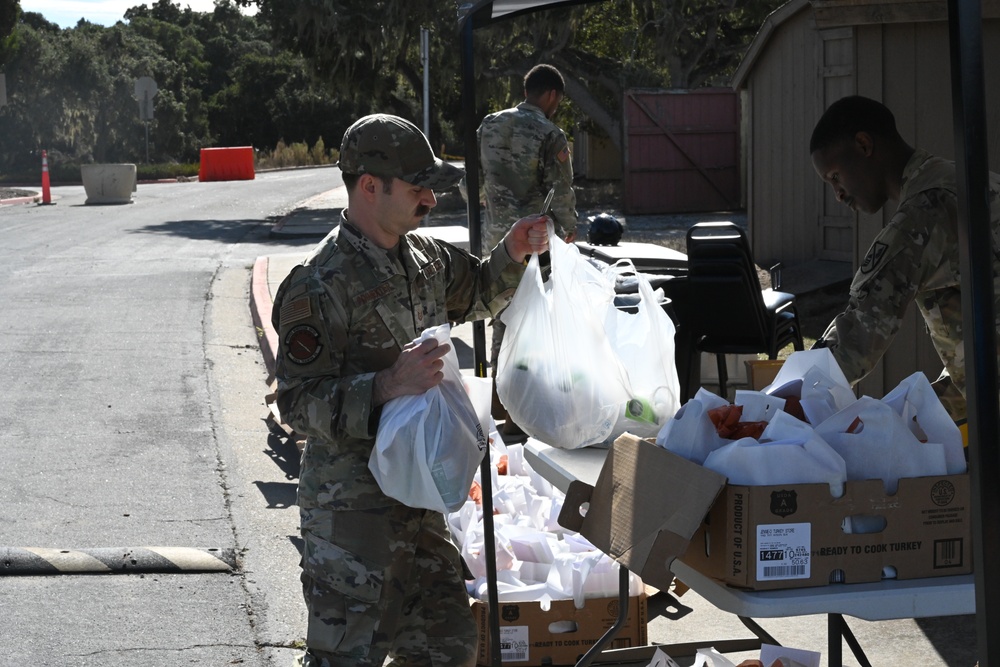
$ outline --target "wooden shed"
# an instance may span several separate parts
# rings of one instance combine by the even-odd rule
[[[820,260],[844,263],[844,274],[853,275],[874,237],[896,209],[892,202],[878,215],[855,214],[837,201],[812,168],[807,146],[812,129],[826,107],[845,95],[858,94],[882,101],[894,112],[901,135],[911,144],[952,160],[955,156],[953,128],[947,0],[792,0],[773,12],[765,21],[734,76],[733,86],[741,95],[746,205],[750,236],[759,265],[780,261],[787,267]],[[859,385],[863,393],[879,397],[919,368],[933,380],[942,369],[916,308],[911,308],[903,329],[877,369]],[[1000,127],[1000,0],[983,1],[983,53],[988,127]],[[1000,172],[1000,131],[989,136],[990,169]]]

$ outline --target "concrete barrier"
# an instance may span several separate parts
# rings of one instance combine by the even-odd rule
[[[241,147],[203,148],[200,152],[199,181],[253,180],[255,176],[254,165],[254,153],[251,145]]]
[[[135,164],[90,164],[81,166],[81,176],[87,197],[86,204],[124,204],[132,202],[132,194],[136,191],[137,171]]]

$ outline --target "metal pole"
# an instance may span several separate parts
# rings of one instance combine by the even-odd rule
[[[982,21],[980,0],[948,0],[954,132],[959,212],[958,224],[966,366],[970,470],[973,509],[972,544],[976,586],[976,624],[980,667],[1000,666],[1000,635],[995,631],[1000,625],[1000,571],[990,565],[1000,553],[1000,483],[1000,429],[998,425],[998,377],[995,314],[994,310],[993,241],[991,232],[982,43]]]
[[[430,137],[430,111],[429,78],[429,30],[426,28],[421,28],[421,54],[423,70],[423,124],[425,136]]]
[[[470,253],[481,257],[482,248],[480,220],[478,169],[478,153],[476,137],[477,122],[475,111],[474,40],[473,23],[470,17],[462,25],[462,91],[463,97],[466,175],[470,245]],[[488,451],[481,466],[481,482],[483,494],[484,548],[486,558],[489,611],[490,651],[488,663],[494,667],[502,665],[500,646],[499,611],[492,496],[492,468]],[[477,320],[473,325],[475,372],[478,377],[487,377],[485,363],[485,323]]]

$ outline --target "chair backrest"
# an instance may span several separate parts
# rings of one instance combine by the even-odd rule
[[[768,333],[766,308],[763,301],[760,284],[747,237],[741,228],[730,222],[707,222],[694,224],[687,232],[688,278],[692,301],[691,326],[698,335],[720,343],[766,347]]]

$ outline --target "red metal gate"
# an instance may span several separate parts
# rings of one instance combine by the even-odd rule
[[[739,157],[739,106],[737,93],[729,88],[707,88],[692,90],[628,90],[625,96],[625,129],[626,143],[624,188],[626,213],[645,214],[736,210],[740,208]]]

